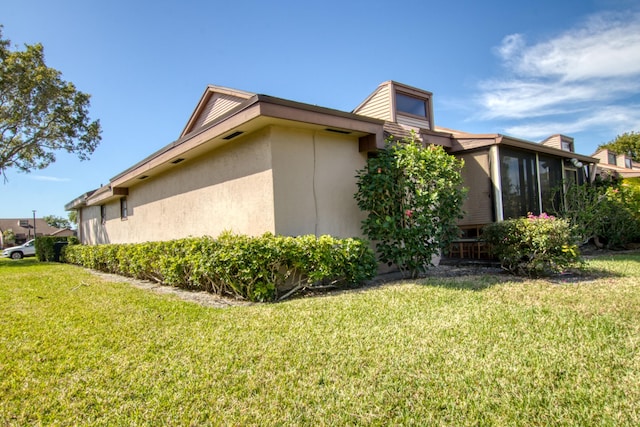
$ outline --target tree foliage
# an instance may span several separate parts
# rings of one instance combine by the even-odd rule
[[[613,140],[605,144],[600,145],[599,148],[606,148],[618,154],[622,154],[629,155],[635,162],[640,162],[640,133],[632,131],[619,135]]]
[[[626,179],[622,181],[611,179],[597,179],[593,184],[577,185],[569,185],[564,193],[564,202],[559,208],[554,210],[555,214],[569,221],[577,238],[583,243],[593,240],[597,247],[621,248],[631,243],[640,241],[640,192],[635,179]]]
[[[77,210],[73,210],[69,212],[68,217],[70,223],[77,225],[78,223],[78,212]]]
[[[6,177],[6,170],[12,168],[27,172],[33,169],[43,169],[56,160],[55,153],[59,151],[74,153],[82,160],[87,160],[100,142],[100,121],[91,121],[88,114],[90,95],[78,91],[72,83],[63,80],[59,71],[46,66],[42,44],[26,45],[23,51],[12,51],[10,40],[2,38],[2,29],[0,25],[0,174]]]
[[[53,215],[43,216],[43,220],[50,226],[62,229],[67,228],[71,228],[71,222],[67,219],[60,217],[58,217]]]
[[[431,267],[433,257],[439,254],[458,234],[457,220],[462,217],[462,205],[466,192],[462,187],[461,169],[464,162],[446,153],[442,147],[433,145],[425,147],[413,135],[400,142],[388,141],[385,149],[379,151],[377,156],[369,159],[365,168],[357,172],[358,190],[355,197],[361,210],[366,212],[367,216],[362,225],[363,230],[370,240],[375,242],[379,260],[390,265],[394,264],[405,274],[416,275]]]
[[[5,245],[11,245],[15,244],[15,240],[16,238],[15,234],[13,230],[9,228],[9,229],[4,230],[2,234],[3,240]]]

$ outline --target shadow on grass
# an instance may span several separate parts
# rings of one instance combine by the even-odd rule
[[[38,264],[40,263],[36,257],[27,257],[19,260],[15,260],[8,258],[0,258],[0,268],[21,267]]]
[[[618,272],[606,269],[591,267],[577,268],[561,273],[543,277],[537,277],[517,276],[499,268],[478,268],[472,271],[465,269],[456,272],[456,267],[451,267],[446,275],[428,276],[419,279],[417,283],[422,285],[448,288],[460,290],[481,291],[497,285],[508,283],[522,283],[536,281],[559,285],[568,284],[586,284],[609,278],[617,278],[627,276]]]

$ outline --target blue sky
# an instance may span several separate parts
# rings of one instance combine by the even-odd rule
[[[23,44],[43,43],[47,64],[59,70],[82,91],[91,94],[91,117],[101,120],[103,140],[89,161],[80,162],[74,155],[60,154],[55,165],[26,174],[8,170],[8,183],[0,183],[0,217],[7,218],[52,215],[67,217],[63,204],[107,182],[112,177],[178,137],[208,83],[347,111],[351,111],[383,81],[394,80],[433,92],[435,125],[477,133],[502,133],[537,142],[557,132],[574,137],[578,152],[591,155],[599,144],[607,142],[624,132],[640,130],[640,4],[637,0],[437,1],[332,1],[313,2],[287,1],[174,1],[0,0],[0,24],[4,25],[3,36],[22,49]]]

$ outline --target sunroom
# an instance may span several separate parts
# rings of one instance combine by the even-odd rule
[[[459,223],[461,230],[461,238],[451,247],[450,256],[464,258],[487,258],[491,255],[481,240],[482,228],[489,223],[533,214],[552,213],[558,210],[563,202],[564,190],[572,183],[582,184],[593,179],[598,160],[588,156],[581,155],[569,150],[495,134],[469,134],[448,130],[455,136],[451,153],[463,159],[465,163],[462,173],[465,186],[468,190],[468,197],[464,205],[465,216]]]

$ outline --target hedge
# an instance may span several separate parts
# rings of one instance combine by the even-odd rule
[[[66,262],[97,270],[188,289],[203,290],[221,295],[229,295],[253,301],[272,301],[282,299],[306,288],[325,286],[342,287],[358,284],[375,276],[377,265],[374,254],[367,241],[355,238],[337,239],[330,236],[317,237],[312,235],[295,237],[275,236],[269,233],[256,237],[224,233],[216,239],[210,237],[190,238],[169,241],[134,244],[109,244],[93,246],[78,245],[68,246],[63,254]]]
[[[63,242],[71,244],[78,244],[78,239],[74,236],[63,237],[57,236],[42,236],[36,238],[35,243],[36,255],[38,260],[42,262],[53,261],[59,261],[60,257],[55,255],[61,255],[60,251],[56,254],[55,243],[59,242]]]

